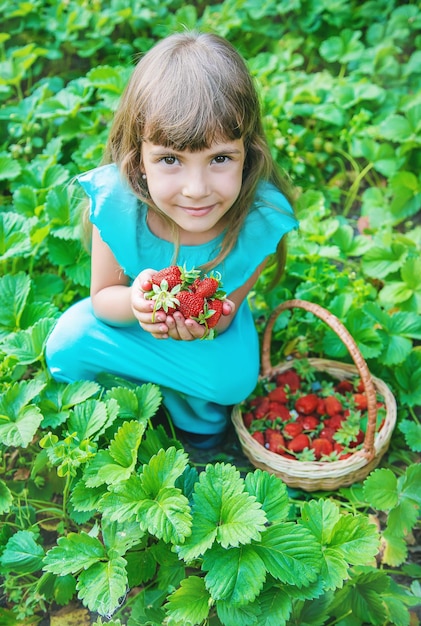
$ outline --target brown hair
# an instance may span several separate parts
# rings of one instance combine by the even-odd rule
[[[214,34],[189,32],[174,34],[160,41],[140,59],[123,94],[110,131],[104,162],[115,162],[137,196],[172,226],[176,253],[179,245],[176,225],[154,205],[148,195],[145,181],[141,177],[141,146],[143,140],[180,150],[187,148],[192,151],[209,148],[213,141],[243,138],[246,153],[242,188],[236,201],[227,214],[228,224],[220,252],[216,258],[202,268],[206,271],[223,260],[234,246],[246,215],[253,201],[259,181],[263,179],[272,182],[289,197],[288,185],[279,173],[270,152],[262,125],[258,95],[245,62],[229,42]],[[283,239],[278,247],[277,256],[280,273],[285,259],[285,246]]]

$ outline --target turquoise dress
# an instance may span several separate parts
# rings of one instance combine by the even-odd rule
[[[160,386],[166,406],[176,426],[186,431],[201,434],[215,434],[226,429],[229,407],[245,399],[255,387],[259,371],[259,345],[254,321],[247,300],[243,301],[228,329],[213,340],[184,342],[170,339],[158,341],[136,323],[126,326],[112,326],[97,319],[92,311],[91,299],[87,298],[73,305],[61,316],[47,342],[46,351],[47,364],[53,377],[60,381],[71,382],[84,379],[94,380],[99,373],[106,371],[138,383],[151,382]],[[151,232],[147,224],[147,207],[141,203],[121,176],[114,163],[91,170],[77,178],[90,200],[90,219],[97,227],[127,276],[132,280],[146,267],[160,269],[172,264],[174,248],[172,243],[159,238]],[[236,244],[232,251],[215,269],[221,273],[224,290],[229,294],[244,284],[268,255],[274,252],[280,239],[297,225],[292,209],[283,195],[271,183],[261,182]],[[213,240],[201,245],[180,247],[177,263],[188,268],[197,267],[214,258],[220,247],[223,234]]]

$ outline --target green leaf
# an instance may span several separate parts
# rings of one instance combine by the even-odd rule
[[[13,497],[11,492],[4,481],[0,480],[0,514],[8,513],[13,502]]]
[[[41,319],[28,329],[19,331],[8,337],[2,342],[2,349],[7,355],[16,357],[21,364],[29,365],[43,358],[45,345],[49,335],[56,322],[52,319]]]
[[[71,498],[71,502],[75,510],[79,512],[96,512],[100,501],[103,495],[107,492],[106,487],[103,483],[100,487],[94,488],[90,488],[86,487],[86,482],[82,479],[77,482],[77,483],[72,489]]]
[[[208,464],[205,471],[199,475],[199,480],[196,484],[193,499],[193,526],[191,535],[180,549],[180,555],[187,560],[196,558],[212,545],[216,539],[223,547],[236,546],[249,543],[253,540],[259,540],[261,532],[265,529],[267,518],[261,506],[254,497],[245,492],[245,484],[236,468],[228,464],[217,463],[213,466]]]
[[[104,616],[110,615],[117,609],[127,592],[127,575],[125,567],[126,561],[121,557],[117,557],[106,562],[97,562],[80,574],[77,585],[78,596],[89,610]]]
[[[401,421],[398,426],[399,430],[403,433],[405,437],[405,441],[407,445],[412,451],[417,452],[421,452],[421,424],[406,419]]]
[[[286,485],[278,477],[258,469],[252,473],[248,472],[245,478],[245,485],[246,489],[250,495],[255,497],[257,501],[261,503],[264,512],[265,512],[268,522],[273,523],[278,523],[285,520],[288,515],[290,506],[288,494]]]
[[[139,476],[132,475],[125,481],[110,486],[110,490],[101,500],[99,504],[99,510],[112,521],[123,521],[135,519],[143,501],[147,496],[142,487]]]
[[[159,494],[160,490],[167,487],[173,487],[176,480],[183,474],[188,462],[188,455],[182,450],[178,450],[174,447],[171,447],[166,450],[161,450],[150,459],[149,463],[143,466],[141,477],[141,484],[146,493],[152,498]]]
[[[261,611],[258,602],[257,602],[243,606],[237,606],[225,601],[217,601],[216,606],[218,616],[224,626],[261,626],[262,622],[260,621]]]
[[[181,582],[180,588],[168,596],[165,607],[169,617],[181,623],[185,626],[193,626],[201,623],[208,617],[209,611],[210,597],[208,591],[206,590],[204,580],[196,576],[191,576]]]
[[[47,553],[44,559],[44,570],[57,575],[63,575],[76,573],[80,570],[89,568],[106,557],[105,549],[103,545],[97,538],[93,537],[82,531],[79,534],[72,532],[65,537],[58,537],[57,545],[50,549]]]
[[[406,404],[409,406],[421,405],[421,386],[418,384],[421,379],[421,353],[413,350],[408,357],[398,368],[394,368],[393,374],[396,380],[396,386],[399,391],[399,395],[401,402]]]
[[[13,331],[17,330],[20,326],[20,320],[27,301],[31,286],[31,281],[30,276],[21,272],[14,275],[7,275],[0,277],[0,337]]]
[[[275,586],[267,585],[267,588],[264,587],[262,592],[259,596],[259,605],[261,610],[260,623],[266,626],[280,626],[286,623],[291,613],[292,605],[292,599],[287,590],[280,586]]]
[[[312,500],[304,503],[301,511],[302,525],[310,530],[319,542],[323,545],[329,544],[340,516],[339,509],[335,503],[329,500]]]
[[[370,562],[374,558],[378,551],[379,547],[379,539],[376,526],[370,522],[369,518],[361,514],[348,514],[341,516],[337,524],[329,547],[334,548],[352,565],[364,565]]]
[[[191,532],[191,519],[189,502],[179,489],[173,488],[162,488],[154,499],[146,499],[139,503],[137,514],[137,518],[142,529],[159,538],[175,544],[180,543],[184,543],[185,539]]]
[[[136,521],[116,522],[111,522],[106,519],[102,519],[101,526],[103,541],[109,555],[112,551],[120,556],[122,556],[132,547],[138,544],[144,535]]]
[[[381,469],[377,469],[368,476],[364,482],[364,496],[372,507],[378,510],[386,511],[395,507],[398,503],[398,485],[396,476],[391,470],[383,468]]]
[[[383,549],[382,562],[393,567],[398,567],[407,560],[408,552],[408,544],[403,536],[394,534],[393,529],[391,530],[386,529],[383,534],[383,538],[384,542]]]
[[[29,574],[37,571],[41,569],[44,555],[44,551],[42,547],[36,543],[34,533],[26,530],[20,530],[15,533],[7,542],[0,559],[0,563],[4,572],[12,572],[18,574]]]
[[[42,415],[38,407],[29,403],[44,388],[45,383],[35,379],[16,383],[4,393],[0,395],[0,440],[4,445],[16,447],[26,447],[32,440],[42,420]]]
[[[372,246],[364,255],[362,262],[362,268],[364,273],[369,276],[375,278],[385,278],[390,274],[392,274],[401,269],[404,264],[408,254],[408,247],[398,242],[392,243],[387,246]]]
[[[366,568],[361,571],[351,570],[351,579],[344,587],[336,592],[331,608],[332,612],[340,611],[340,615],[350,614],[362,623],[367,623],[374,624],[379,626],[387,622],[387,616],[385,607],[382,600],[383,594],[388,590],[389,582],[388,575],[384,572]]]
[[[111,402],[107,403],[98,400],[88,399],[84,403],[76,405],[72,411],[67,425],[69,433],[75,432],[80,440],[92,438],[95,441],[106,429],[114,420],[117,415],[117,407],[112,405]]]
[[[27,219],[16,213],[0,213],[0,260],[4,260],[16,257],[24,257],[30,254],[31,250],[31,243],[29,235],[29,224]],[[0,166],[1,169],[1,161]]]
[[[203,558],[203,570],[207,572],[205,579],[206,586],[214,600],[224,600],[236,605],[243,605],[254,601],[261,590],[267,574],[265,565],[252,544],[235,548],[225,549],[218,545],[207,551]]]
[[[320,570],[322,557],[321,548],[310,531],[303,526],[290,522],[271,526],[262,535],[261,542],[255,545],[256,550],[271,575],[282,582],[301,587],[307,585],[316,579]]]
[[[13,159],[10,153],[3,151],[0,154],[0,180],[12,180],[16,178],[21,172],[21,166],[17,161]]]

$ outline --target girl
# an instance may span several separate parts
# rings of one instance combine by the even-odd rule
[[[93,224],[91,297],[74,305],[62,315],[48,341],[46,352],[49,369],[56,380],[69,382],[81,379],[93,379],[104,370],[141,384],[148,381],[158,384],[173,422],[190,444],[205,448],[220,443],[228,422],[228,407],[245,399],[255,387],[259,370],[258,337],[246,298],[271,254],[276,258],[280,275],[285,254],[284,235],[298,225],[284,193],[285,185],[277,172],[262,129],[258,97],[244,61],[227,41],[213,34],[182,33],[173,35],[154,46],[139,62],[122,97],[110,132],[104,165],[79,176],[78,180],[90,200],[90,220]],[[153,302],[144,296],[151,286],[151,274],[174,263],[188,267],[220,271],[227,296],[214,340],[200,341],[205,332],[203,325],[176,312],[169,316],[161,309],[153,316]]]

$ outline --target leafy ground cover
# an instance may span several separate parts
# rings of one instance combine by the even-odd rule
[[[176,0],[95,0],[34,0],[12,3],[0,0],[2,16],[0,75],[0,355],[0,571],[2,587],[0,618],[1,624],[48,624],[60,607],[86,606],[82,623],[137,626],[202,624],[234,626],[419,624],[419,561],[421,354],[420,214],[421,184],[421,12],[417,2],[329,0],[237,0],[189,4]],[[112,114],[137,54],[163,36],[187,26],[212,30],[226,37],[243,53],[259,85],[266,129],[277,161],[289,174],[297,190],[296,207],[302,228],[289,239],[288,272],[278,289],[266,291],[272,273],[267,269],[250,298],[259,331],[278,302],[292,298],[308,299],[332,311],[352,333],[373,374],[390,385],[398,403],[398,419],[389,450],[380,467],[362,482],[333,492],[304,493],[247,464],[233,431],[222,449],[205,454],[182,448],[160,407],[160,390],[152,385],[138,386],[106,377],[97,383],[57,384],[47,374],[43,354],[45,340],[62,310],[88,293],[89,258],[80,240],[80,215],[68,200],[67,183],[76,174],[99,164]],[[293,356],[321,356],[346,362],[350,359],[338,337],[310,314],[299,310],[279,316],[273,336],[273,362]]]

